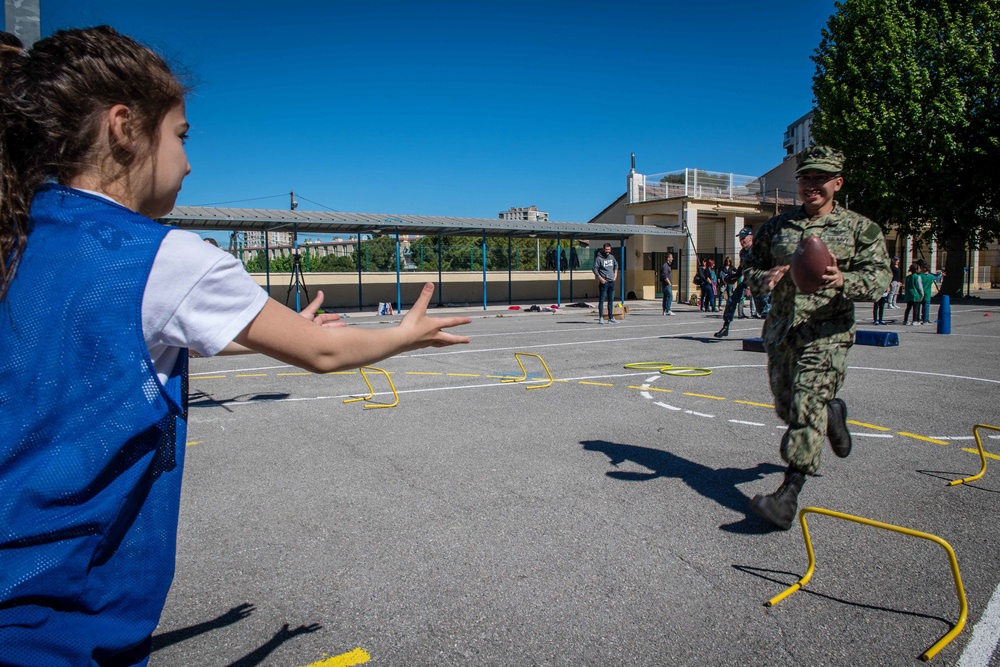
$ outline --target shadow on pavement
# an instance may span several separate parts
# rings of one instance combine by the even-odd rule
[[[606,455],[613,466],[618,466],[627,460],[649,469],[649,473],[612,470],[605,473],[609,477],[623,481],[646,481],[662,477],[680,479],[694,491],[726,508],[747,516],[734,524],[725,524],[719,528],[728,532],[748,534],[771,532],[775,529],[764,521],[747,512],[749,499],[737,486],[761,479],[767,474],[784,472],[785,468],[774,464],[762,463],[749,469],[733,468],[714,469],[668,452],[646,447],[613,443],[601,440],[581,441],[584,450],[600,452]]]

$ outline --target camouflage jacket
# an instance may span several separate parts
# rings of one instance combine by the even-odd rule
[[[790,329],[795,329],[798,340],[805,342],[826,338],[849,339],[854,333],[854,301],[875,301],[887,288],[891,278],[889,259],[883,235],[877,224],[859,214],[846,210],[834,201],[834,210],[829,214],[810,220],[803,207],[772,217],[757,231],[751,251],[750,266],[744,272],[751,290],[756,295],[765,293],[763,282],[766,272],[772,268],[789,264],[793,253],[804,236],[818,235],[836,257],[844,278],[844,287],[837,289],[823,289],[811,295],[799,294],[789,272],[775,285],[771,293],[771,306],[765,339],[775,341],[783,339]]]

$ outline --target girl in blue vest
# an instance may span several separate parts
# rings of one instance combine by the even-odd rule
[[[162,59],[149,49],[107,27],[59,32],[24,51],[6,34],[0,48],[0,665],[144,665],[172,577],[186,426],[188,350],[207,357],[225,351],[257,351],[317,373],[359,367],[410,349],[469,342],[445,329],[469,322],[468,318],[429,318],[425,311],[434,287],[430,283],[397,328],[377,330],[322,326],[269,299],[234,258],[191,233],[165,227],[150,220],[170,212],[189,169],[184,147],[189,125],[185,117],[184,90]]]

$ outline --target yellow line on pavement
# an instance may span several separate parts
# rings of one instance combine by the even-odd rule
[[[1000,456],[984,451],[983,454],[988,458],[1000,460]],[[962,452],[963,451],[979,455],[979,450],[970,448],[962,448]]]
[[[328,372],[324,374],[341,375],[352,375],[357,374],[357,371],[336,371],[332,372]]]
[[[318,661],[305,666],[306,667],[352,667],[356,665],[364,664],[370,660],[370,656],[364,649],[357,648],[352,651],[343,654]]]
[[[650,391],[666,393],[671,393],[674,391],[671,389],[664,389],[652,387],[632,386],[627,387],[633,389],[637,389],[645,391]]]
[[[482,375],[478,374],[458,373],[447,373],[446,375],[450,377],[479,377]]]
[[[858,426],[869,428],[880,431],[889,431],[892,429],[885,427],[879,426],[863,422],[856,421],[852,420],[847,420],[847,423]]]
[[[405,374],[414,375],[430,375],[439,376],[444,374],[441,372],[421,372],[409,371]]]
[[[211,379],[221,379],[227,377],[224,375],[210,375],[206,376],[199,376],[189,377],[190,380]]]
[[[609,387],[613,387],[614,384],[585,381],[578,381],[579,384],[586,385],[602,386]]]
[[[774,407],[773,405],[761,403],[742,400],[734,399],[733,402],[737,403],[766,408],[773,409]]]
[[[276,376],[293,376],[314,375],[310,372],[290,372],[288,373],[277,373]]]
[[[260,374],[235,374],[234,378],[235,377],[267,377],[268,374],[258,373]]]
[[[494,379],[502,379],[515,378],[519,376],[515,375],[487,375],[484,377]]]
[[[192,446],[202,444],[203,441],[188,441],[187,443],[186,441],[186,446]],[[973,451],[978,451],[976,450],[970,450]]]
[[[899,435],[915,439],[945,446],[949,444],[947,441],[945,441],[907,432],[897,432]]]
[[[710,399],[723,401],[724,400],[728,400],[724,397],[721,397],[696,393],[688,392],[683,392],[683,394],[688,396],[705,398]]]

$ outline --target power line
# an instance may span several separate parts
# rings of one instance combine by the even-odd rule
[[[315,205],[320,206],[328,210],[335,212],[341,212],[337,209],[332,208],[320,203],[316,202],[304,197],[299,193],[298,198],[311,203]]]
[[[195,206],[216,206],[226,204],[235,203],[239,203],[251,201],[256,201],[266,199],[281,197],[283,198],[288,196],[286,192],[279,195],[275,195],[253,198],[220,202],[205,204],[199,204]]]

